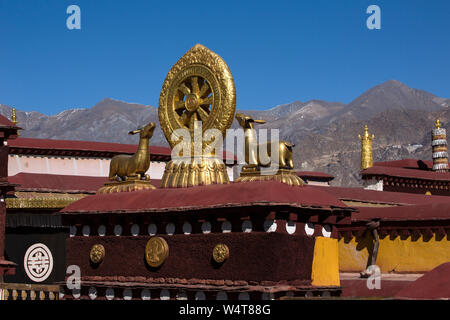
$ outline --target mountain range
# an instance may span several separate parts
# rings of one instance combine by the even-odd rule
[[[348,104],[318,100],[304,102],[296,101],[289,104],[283,104],[267,110],[237,110],[268,122],[262,125],[257,128],[279,129],[281,138],[295,144],[294,153],[294,163],[297,170],[308,171],[322,171],[336,176],[333,185],[352,186],[360,185],[359,167],[360,163],[360,142],[357,135],[362,133],[364,124],[368,125],[370,132],[376,135],[373,143],[374,161],[385,161],[406,158],[431,159],[431,130],[438,117],[446,128],[450,129],[450,99],[438,97],[426,91],[411,88],[396,80],[391,80],[374,87],[363,93]],[[38,112],[30,112],[16,111],[22,137],[54,139],[83,140],[125,143],[137,143],[137,137],[128,136],[127,132],[151,121],[158,123],[158,111],[156,107],[124,102],[106,98],[91,108],[66,110],[56,115],[48,116]],[[159,125],[151,141],[151,145],[168,145]],[[10,118],[12,110],[10,106],[0,105],[0,114]],[[239,127],[235,120],[232,127]]]

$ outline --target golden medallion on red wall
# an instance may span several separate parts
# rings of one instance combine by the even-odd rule
[[[96,245],[92,246],[90,253],[90,259],[92,263],[97,264],[101,263],[103,260],[105,256],[105,248],[100,244],[94,244]]]
[[[224,262],[225,260],[229,258],[229,249],[227,245],[223,244],[218,244],[214,247],[213,252],[213,258],[215,262],[220,263]]]
[[[158,237],[152,237],[147,243],[145,250],[145,257],[148,265],[155,268],[161,266],[169,255],[169,247],[167,243],[164,238]]]

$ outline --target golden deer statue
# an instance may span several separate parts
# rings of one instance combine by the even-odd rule
[[[109,180],[113,181],[140,180],[143,178],[146,180],[150,180],[149,174],[145,174],[150,166],[150,162],[149,141],[153,135],[156,124],[151,122],[143,128],[139,128],[136,130],[128,132],[132,135],[139,133],[140,137],[138,149],[134,155],[117,155],[113,157],[110,163]]]
[[[257,141],[256,134],[254,127],[254,123],[263,124],[267,122],[264,120],[255,120],[250,116],[239,113],[237,113],[235,117],[240,125],[244,130],[245,136],[245,162],[247,163],[247,167],[268,167],[274,164],[270,163],[262,163],[259,157],[259,150],[264,147],[267,151],[267,155],[271,158],[273,148],[278,148],[278,165],[280,169],[292,169],[294,168],[292,156],[292,150],[294,145],[286,141],[273,142],[269,142],[255,146]]]

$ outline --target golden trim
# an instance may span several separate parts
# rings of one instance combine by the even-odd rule
[[[62,209],[76,201],[77,201],[84,197],[85,195],[77,197],[46,198],[6,198],[6,209],[26,209],[39,208],[58,209]]]

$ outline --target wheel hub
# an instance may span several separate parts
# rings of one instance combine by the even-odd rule
[[[199,106],[199,100],[196,94],[190,94],[186,97],[185,101],[185,105],[186,109],[190,112],[192,112],[196,111]]]

